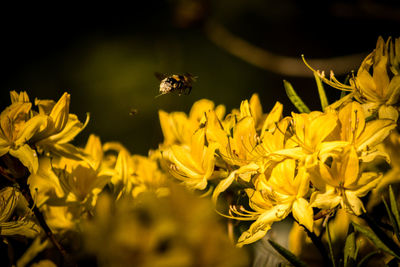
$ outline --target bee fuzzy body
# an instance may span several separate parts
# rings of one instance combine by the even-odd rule
[[[176,92],[179,96],[183,94],[190,94],[190,93],[192,89],[192,85],[195,80],[195,77],[190,74],[185,73],[187,74],[180,75],[174,74],[175,75],[165,76],[166,75],[156,74],[156,75],[160,80],[160,86],[159,91],[160,95]]]

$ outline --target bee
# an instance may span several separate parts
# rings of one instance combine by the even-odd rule
[[[180,96],[183,94],[189,95],[192,89],[192,85],[196,80],[198,78],[188,73],[186,73],[182,75],[178,74],[174,74],[169,76],[164,74],[159,73],[155,73],[155,75],[160,81],[159,95],[155,96],[158,97],[162,95],[175,92]]]

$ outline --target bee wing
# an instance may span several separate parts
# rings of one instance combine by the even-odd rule
[[[154,72],[155,77],[159,80],[161,81],[168,76],[169,75],[167,75],[163,73],[158,72]]]
[[[195,82],[196,81],[198,77],[186,72],[185,74],[184,72],[184,75],[186,78],[187,79],[191,82]]]

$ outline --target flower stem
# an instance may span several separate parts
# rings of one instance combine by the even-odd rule
[[[68,254],[55,237],[55,236],[45,220],[43,215],[42,213],[35,204],[32,197],[26,178],[21,178],[23,179],[17,179],[17,182],[19,186],[21,192],[27,201],[28,203],[29,209],[30,207],[33,211],[35,216],[46,235],[60,253],[64,259],[65,260],[69,258]]]

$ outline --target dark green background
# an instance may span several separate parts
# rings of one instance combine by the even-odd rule
[[[400,36],[400,4],[395,1],[297,1],[291,0],[269,1],[265,0],[217,1],[201,1],[207,11],[197,20],[182,26],[176,23],[176,9],[187,1],[152,1],[133,2],[134,7],[113,5],[71,6],[28,6],[3,8],[0,20],[2,46],[1,55],[2,77],[0,81],[2,109],[9,104],[8,90],[26,90],[31,97],[58,99],[64,91],[70,92],[72,99],[70,112],[77,114],[83,121],[86,112],[90,112],[91,120],[86,130],[77,138],[76,143],[82,145],[90,133],[97,133],[103,141],[121,141],[133,153],[146,154],[149,148],[156,148],[162,137],[158,119],[158,109],[170,111],[179,110],[187,112],[195,100],[208,98],[219,104],[225,104],[229,110],[238,107],[241,100],[248,98],[255,92],[259,93],[265,111],[270,110],[276,100],[284,103],[286,115],[294,109],[285,96],[282,79],[289,80],[312,109],[318,109],[318,99],[315,84],[310,73],[310,78],[290,77],[257,68],[233,56],[213,44],[202,31],[202,22],[211,18],[222,24],[233,33],[257,46],[278,54],[297,57],[304,53],[309,58],[331,57],[356,53],[367,53],[375,47],[377,37]],[[153,76],[155,71],[169,73],[189,72],[199,77],[190,95],[186,96],[168,95],[153,99],[158,93],[159,81]],[[131,108],[138,109],[138,114],[132,117],[128,114]],[[337,96],[337,92],[332,91],[328,94],[332,98]]]

